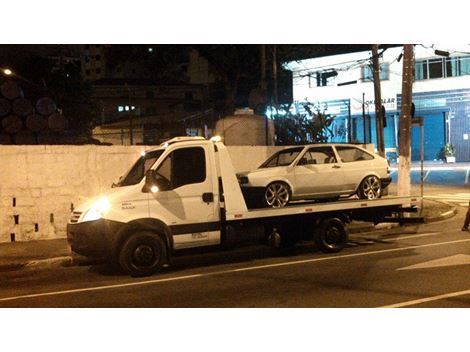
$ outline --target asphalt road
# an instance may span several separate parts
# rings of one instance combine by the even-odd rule
[[[12,271],[0,273],[0,307],[382,307],[386,306],[407,307],[470,307],[470,233],[460,231],[465,209],[461,208],[458,216],[443,222],[390,230],[386,232],[356,235],[352,237],[350,246],[338,254],[324,254],[318,251],[312,243],[301,244],[290,252],[283,253],[267,247],[255,246],[230,251],[181,256],[176,258],[173,266],[152,277],[137,279],[130,278],[111,268],[101,265],[35,270]]]

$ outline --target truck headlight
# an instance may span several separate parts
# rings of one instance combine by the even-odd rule
[[[91,221],[98,220],[103,217],[106,212],[110,209],[111,205],[109,201],[106,197],[103,197],[96,201],[91,207],[85,214],[83,218],[83,221]]]

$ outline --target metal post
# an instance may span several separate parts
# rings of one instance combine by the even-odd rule
[[[420,150],[421,173],[421,177],[420,194],[421,198],[420,215],[422,214],[424,206],[423,195],[424,197],[424,120],[423,118],[420,124],[420,136],[421,140],[420,141],[421,145]]]
[[[363,126],[363,141],[365,145],[367,143],[366,134],[366,125],[365,108],[365,93],[363,93],[362,108]]]
[[[349,98],[348,105],[348,130],[347,128],[348,134],[348,142],[351,143],[352,141],[352,126],[351,109],[351,102]]]

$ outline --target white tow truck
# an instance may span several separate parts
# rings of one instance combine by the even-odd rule
[[[170,264],[173,253],[181,249],[208,246],[217,246],[227,249],[246,242],[261,242],[278,247],[293,246],[297,241],[313,239],[322,252],[338,252],[344,248],[348,240],[347,224],[352,220],[370,221],[374,223],[389,222],[421,222],[421,218],[407,218],[402,215],[406,212],[416,212],[416,205],[419,200],[415,197],[386,197],[375,200],[348,199],[329,203],[302,202],[281,208],[248,209],[238,181],[226,146],[217,139],[207,140],[201,137],[176,137],[156,148],[146,151],[116,185],[107,192],[78,206],[72,213],[67,228],[67,238],[73,252],[88,257],[105,259],[119,264],[124,271],[133,276],[146,276],[157,272],[163,265]]]

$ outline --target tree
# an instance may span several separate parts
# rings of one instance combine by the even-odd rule
[[[318,106],[311,103],[307,102],[303,104],[304,113],[292,113],[290,104],[282,106],[273,116],[276,134],[276,144],[281,145],[289,145],[313,143],[323,143],[327,141],[335,135],[331,127],[334,120],[335,116],[328,114]]]

